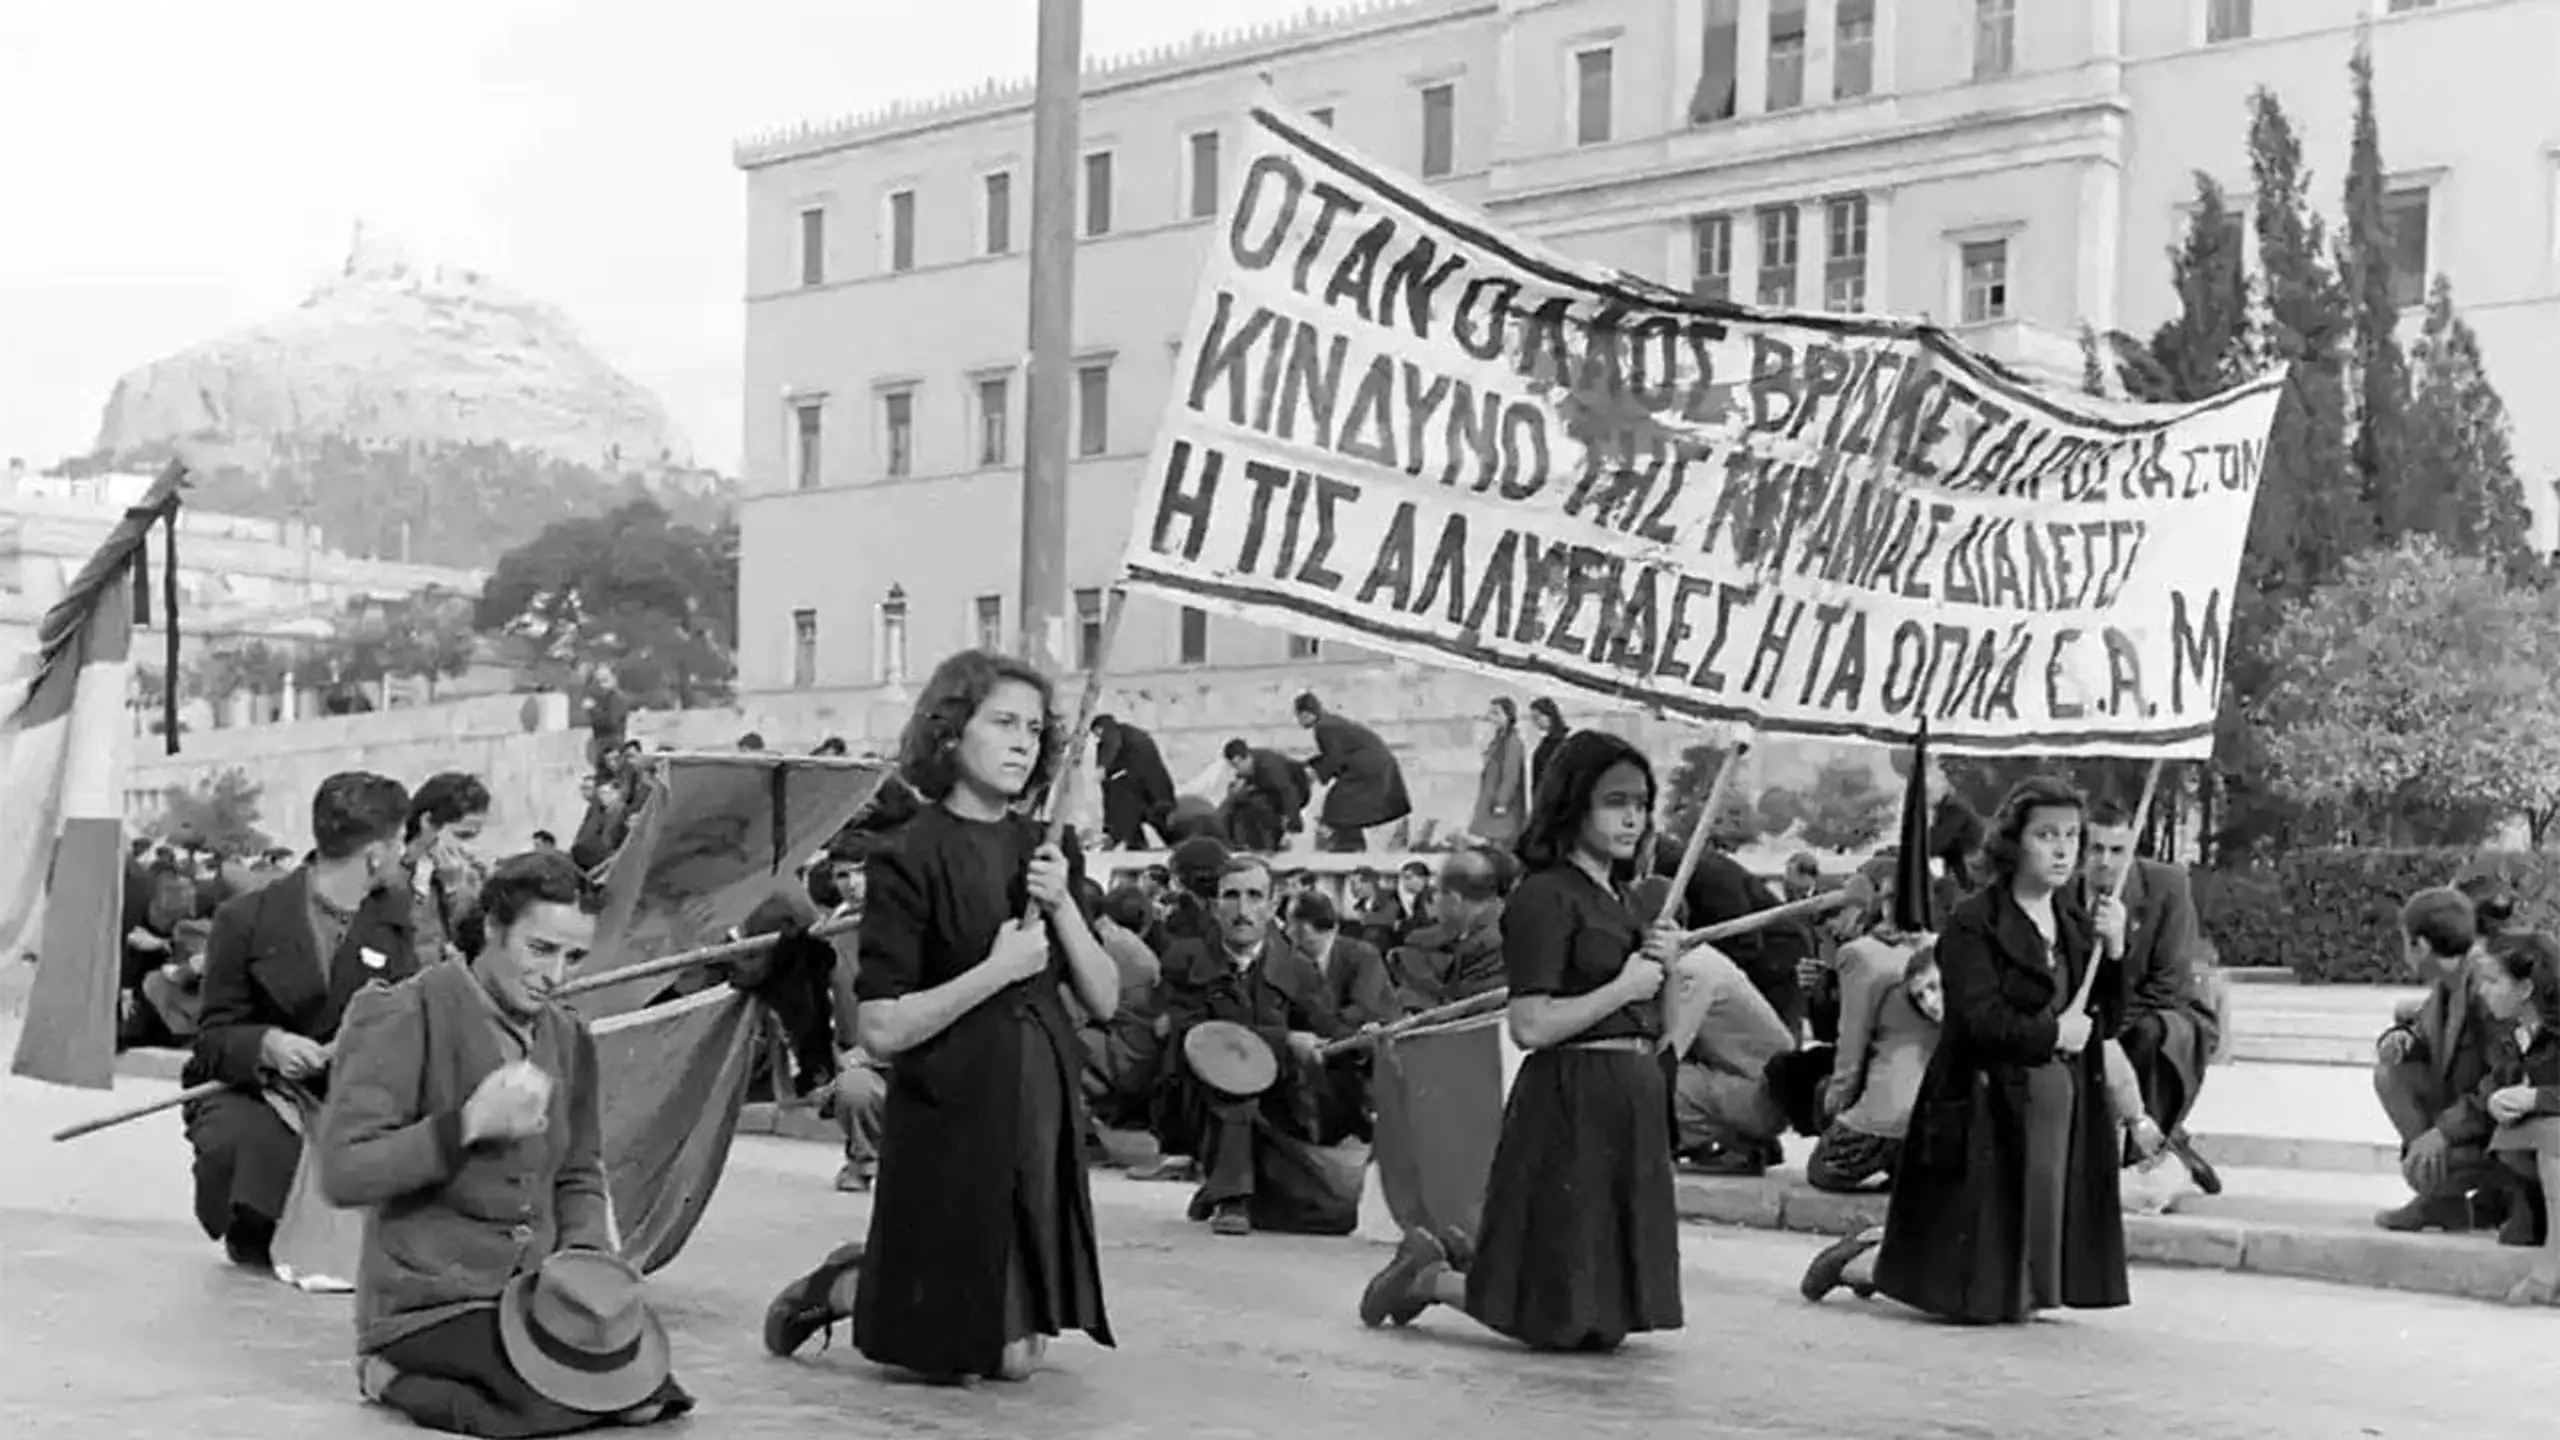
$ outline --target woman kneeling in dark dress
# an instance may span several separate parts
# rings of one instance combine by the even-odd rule
[[[1661,1041],[1664,968],[1677,955],[1677,928],[1649,926],[1627,894],[1651,828],[1655,785],[1646,757],[1612,733],[1586,730],[1566,740],[1542,775],[1518,852],[1530,872],[1507,900],[1502,925],[1511,1036],[1527,1053],[1509,1093],[1475,1244],[1462,1233],[1412,1229],[1360,1300],[1365,1325],[1409,1324],[1433,1303],[1450,1304],[1502,1334],[1541,1350],[1613,1351],[1632,1333],[1682,1326],[1677,1220]]]
[[[1815,1301],[1844,1284],[1862,1297],[1879,1292],[1932,1315],[1967,1323],[2015,1323],[2051,1307],[2110,1308],[2129,1303],[2119,1182],[2119,1121],[2106,1098],[2101,1045],[2121,1022],[2121,933],[2099,933],[2066,890],[2080,858],[2083,800],[2073,786],[2054,776],[2023,780],[2004,800],[1982,852],[1992,871],[1991,882],[1957,907],[1935,945],[1945,999],[1942,1030],[1908,1128],[1885,1227],[1839,1241],[1819,1255],[1805,1276],[1802,1293]]]
[[[1108,1014],[1118,1005],[1118,970],[1072,899],[1073,866],[1015,804],[1044,787],[1059,749],[1050,681],[1028,666],[984,651],[947,658],[927,682],[901,741],[901,774],[931,804],[868,861],[856,988],[859,1044],[890,1068],[872,1219],[853,1308],[855,1346],[871,1361],[937,1379],[1026,1377],[1041,1361],[1048,1337],[1077,1328],[1110,1345],[1090,1199],[1081,1154],[1080,1045],[1062,1000],[1061,982],[1071,984],[1089,1012]]]

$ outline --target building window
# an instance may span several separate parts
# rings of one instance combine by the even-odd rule
[[[1863,195],[1834,198],[1826,204],[1826,248],[1824,266],[1824,309],[1836,313],[1860,313],[1866,309],[1869,238],[1868,200]]]
[[[1455,171],[1455,139],[1454,130],[1455,84],[1441,83],[1423,87],[1420,92],[1421,112],[1421,175],[1426,178],[1446,176]]]
[[[1965,242],[1960,249],[1961,281],[1962,285],[1961,314],[1963,323],[1972,324],[2001,320],[2009,315],[2009,242],[2005,239]]]
[[[794,689],[807,689],[815,685],[817,652],[817,612],[813,609],[799,609],[792,612],[793,640],[792,685]]]
[[[1077,425],[1076,454],[1087,457],[1104,455],[1109,446],[1109,364],[1097,362],[1077,367]]]
[[[1178,663],[1185,665],[1200,665],[1208,662],[1208,617],[1206,612],[1195,607],[1183,606],[1179,611]]]
[[[1005,649],[1003,597],[999,594],[982,594],[973,600],[973,634],[975,647],[983,650],[1001,652]]]
[[[1077,631],[1077,650],[1075,663],[1078,669],[1090,673],[1099,661],[1103,637],[1104,619],[1104,596],[1100,588],[1079,588],[1073,594]]]
[[[889,270],[895,274],[913,270],[915,263],[915,194],[911,189],[891,193],[887,199],[887,258]]]
[[[1703,125],[1734,118],[1738,110],[1739,18],[1741,0],[1705,0],[1703,44],[1699,82],[1690,102],[1690,120],[1693,125]]]
[[[1974,55],[1974,80],[1986,80],[2007,76],[2014,71],[2016,59],[2016,0],[1975,0]]]
[[[1288,636],[1286,654],[1290,660],[1320,659],[1320,640],[1315,637],[1292,633]]]
[[[1732,297],[1733,233],[1732,217],[1726,213],[1694,217],[1691,223],[1694,265],[1692,293],[1702,298],[1729,301]]]
[[[1575,142],[1581,145],[1605,144],[1611,139],[1613,123],[1614,52],[1609,47],[1580,50],[1574,55],[1575,102]]]
[[[908,675],[908,599],[901,586],[892,584],[877,610],[877,642],[874,659],[874,682],[885,684],[902,684]]]
[[[2424,188],[2409,188],[2387,192],[2383,205],[2389,244],[2391,292],[2395,303],[2405,307],[2425,304],[2430,280],[2429,232],[2430,228],[2430,192]]]
[[[2253,28],[2253,0],[2209,0],[2206,21],[2206,39],[2209,44],[2250,38]]]
[[[2395,14],[2424,9],[2432,9],[2437,0],[2389,0],[2388,13]]]
[[[1090,238],[1109,234],[1113,227],[1113,155],[1106,151],[1087,154],[1083,167],[1083,233]]]
[[[976,423],[978,464],[983,467],[1001,466],[1009,460],[1009,407],[1010,375],[980,377],[976,385]]]
[[[1219,202],[1220,135],[1214,131],[1193,133],[1188,139],[1186,151],[1188,214],[1191,218],[1211,218],[1217,214]]]
[[[1011,252],[1011,175],[1007,172],[997,172],[983,176],[983,253],[990,256],[999,256]]]
[[[1874,91],[1875,0],[1837,0],[1833,97],[1836,101],[1867,97]]]
[[[823,206],[810,206],[799,211],[800,283],[804,288],[818,287],[826,283],[825,265],[826,213]]]
[[[1335,128],[1335,107],[1325,106],[1310,109],[1307,113],[1317,124],[1329,130]]]
[[[1796,108],[1804,104],[1807,43],[1807,0],[1773,0],[1770,10],[1766,109],[1773,112]]]
[[[905,477],[914,472],[915,393],[911,387],[884,392],[881,397],[882,412],[883,458],[885,473],[892,478]]]
[[[1793,307],[1797,302],[1800,247],[1800,213],[1795,206],[1766,207],[1758,212],[1759,248],[1757,299],[1762,306]]]
[[[794,469],[795,487],[803,491],[819,488],[823,482],[822,468],[823,448],[823,400],[807,399],[793,404],[795,442]]]

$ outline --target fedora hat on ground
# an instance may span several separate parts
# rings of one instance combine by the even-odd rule
[[[669,1345],[663,1326],[645,1301],[641,1273],[617,1256],[593,1250],[566,1250],[550,1255],[537,1270],[516,1276],[502,1294],[499,1307],[500,1332],[507,1359],[532,1390],[567,1408],[598,1414],[616,1414],[648,1400],[670,1377]]]
[[[1193,1025],[1183,1036],[1183,1052],[1195,1075],[1215,1091],[1236,1098],[1251,1098],[1268,1091],[1277,1080],[1278,1062],[1272,1047],[1259,1035],[1241,1024],[1220,1020],[1206,1020]]]

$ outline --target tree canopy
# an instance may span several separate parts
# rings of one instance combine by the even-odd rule
[[[2288,792],[2325,810],[2340,828],[2367,842],[2404,843],[2440,838],[2448,823],[2481,813],[2539,812],[2560,788],[2560,611],[2546,593],[2510,585],[2488,559],[2454,553],[2429,536],[2351,558],[2337,581],[2288,609],[2273,639],[2285,666],[2258,709],[2269,756]]]
[[[736,631],[737,535],[733,522],[708,531],[678,522],[652,500],[632,501],[605,515],[559,521],[500,559],[480,598],[475,622],[482,632],[507,636],[521,659],[563,689],[600,674],[634,705],[687,707],[718,702],[729,696]]]

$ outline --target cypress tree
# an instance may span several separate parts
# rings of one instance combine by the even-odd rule
[[[2367,543],[2389,542],[2419,526],[2436,479],[2410,470],[2406,462],[2405,405],[2408,392],[2408,365],[2396,334],[2401,308],[2394,291],[2392,271],[2393,229],[2385,203],[2386,189],[2373,88],[2374,75],[2369,24],[2360,34],[2350,68],[2354,102],[2352,141],[2344,192],[2345,227],[2339,243],[2339,269],[2352,300],[2354,402],[2350,455],[2364,509],[2376,527]]]
[[[2489,560],[2512,584],[2540,582],[2546,566],[2534,543],[2532,515],[2514,461],[2511,426],[2501,398],[2490,382],[2477,336],[2457,312],[2450,282],[2439,275],[2432,286],[2423,329],[2413,351],[2407,409],[2407,454],[2413,500],[2426,502],[2412,511],[2412,527],[2436,534],[2451,550]]]

